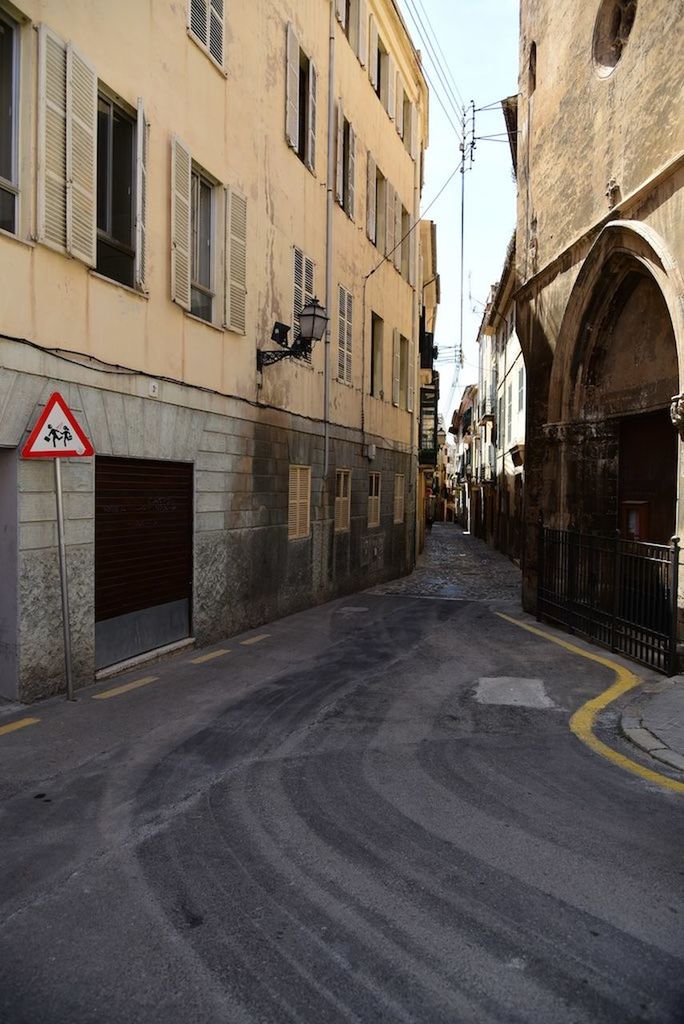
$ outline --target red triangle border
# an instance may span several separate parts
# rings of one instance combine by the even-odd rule
[[[59,392],[55,391],[48,400],[38,420],[21,451],[22,458],[30,459],[45,458],[88,457],[95,454],[93,446],[80,427],[67,403]],[[67,416],[69,425],[75,435],[84,447],[84,451],[79,451],[67,449],[57,449],[45,452],[31,452],[32,447],[46,423],[53,409],[59,401]]]

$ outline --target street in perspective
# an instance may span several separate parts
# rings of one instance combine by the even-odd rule
[[[684,216],[684,6],[656,0],[255,0],[249,6],[213,1],[0,0],[0,1023],[24,1024],[684,1024]]]

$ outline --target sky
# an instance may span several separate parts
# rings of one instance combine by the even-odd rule
[[[416,47],[421,51],[430,90],[430,138],[426,158],[422,213],[437,223],[437,261],[441,287],[441,302],[437,317],[436,341],[441,353],[438,363],[440,375],[440,410],[448,427],[465,385],[477,381],[477,332],[491,285],[498,281],[515,223],[515,192],[510,151],[506,141],[477,141],[472,169],[465,172],[464,359],[455,393],[452,389],[454,377],[454,349],[459,339],[460,299],[460,214],[461,176],[457,173],[433,206],[425,209],[460,162],[459,140],[449,119],[460,128],[453,104],[475,102],[476,108],[487,106],[517,92],[518,58],[518,0],[397,0]],[[492,110],[475,113],[475,136],[505,133],[505,124],[499,103]]]

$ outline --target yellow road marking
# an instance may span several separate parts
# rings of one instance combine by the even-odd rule
[[[0,727],[0,735],[5,735],[24,728],[31,725],[36,724],[40,721],[38,718],[30,717],[17,720]]]
[[[221,649],[203,655],[190,660],[192,664],[201,664],[205,663],[229,653],[230,653],[230,649]]]
[[[269,637],[271,634],[259,634],[261,635],[254,636],[240,642],[243,646],[253,645]]]
[[[579,739],[597,753],[625,770],[630,772],[675,792],[684,793],[684,783],[672,779],[634,761],[603,743],[592,731],[596,715],[615,700],[639,684],[640,678],[610,658],[590,652],[534,626],[523,622],[503,613],[496,613],[503,619],[527,631],[543,638],[573,653],[611,669],[615,673],[616,679],[613,685],[581,706],[570,718],[570,729]]]
[[[157,680],[160,677],[152,676],[147,676],[139,679],[99,693],[92,695],[93,699],[101,700],[110,698],[130,691],[139,688]]]

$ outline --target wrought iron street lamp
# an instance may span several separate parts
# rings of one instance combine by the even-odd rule
[[[312,344],[321,340],[325,332],[329,319],[325,307],[321,306],[315,296],[304,306],[299,315],[299,335],[289,347],[286,338],[291,327],[276,321],[271,336],[272,340],[281,346],[281,350],[257,350],[257,371],[262,372],[264,367],[287,358],[310,358]]]

